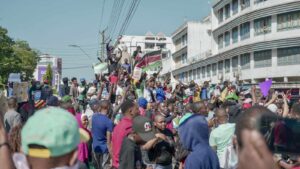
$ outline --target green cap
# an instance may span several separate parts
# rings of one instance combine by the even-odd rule
[[[76,149],[80,141],[80,134],[78,124],[75,118],[68,112],[60,108],[50,107],[36,112],[27,122],[23,128],[21,133],[22,145],[22,149],[25,154],[33,157],[44,158],[56,157],[61,156],[67,154]],[[38,148],[35,147],[38,146]]]

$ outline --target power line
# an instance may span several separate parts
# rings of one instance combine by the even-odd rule
[[[123,10],[125,0],[122,0],[120,5],[118,9],[117,10],[116,18],[113,29],[112,30],[110,35],[112,38],[115,32],[115,30],[118,24],[120,17],[121,14]]]
[[[132,16],[128,22],[127,26],[125,28],[123,33],[122,34],[127,30],[132,20],[132,19],[134,16],[141,1],[142,0],[136,0],[138,1],[136,6],[133,12]],[[120,33],[119,35],[121,35]]]
[[[131,5],[125,20],[119,32],[119,35],[122,35],[126,30],[129,24],[132,19],[132,17],[133,17],[138,6],[140,2],[140,0],[133,0],[132,3],[132,5]]]
[[[101,11],[100,20],[99,29],[101,30],[102,23],[105,7],[104,9],[106,0],[103,0],[102,10]]]

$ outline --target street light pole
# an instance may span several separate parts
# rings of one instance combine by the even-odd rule
[[[82,48],[78,45],[69,45],[70,47],[79,48],[88,58],[92,60],[92,59]]]

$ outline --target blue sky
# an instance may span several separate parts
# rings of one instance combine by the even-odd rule
[[[28,41],[30,46],[42,52],[58,56],[63,58],[63,68],[92,65],[92,63],[97,62],[96,55],[99,48],[99,30],[108,26],[114,0],[11,0],[0,0],[0,26],[8,29],[9,35],[15,39],[19,39]],[[154,33],[163,32],[167,35],[169,35],[186,20],[200,20],[209,14],[210,10],[210,5],[207,0],[141,0],[137,10],[125,34],[132,35],[143,35],[149,31]],[[94,77],[92,68],[86,68],[82,69],[63,69],[63,76],[74,77],[84,77],[89,80]],[[124,20],[124,16],[127,12],[127,8],[131,0],[125,0],[124,7],[115,32],[118,32],[121,24]],[[88,59],[79,49],[69,47],[70,44],[76,44],[81,46],[93,59]],[[105,1],[103,19],[101,23],[102,6]]]

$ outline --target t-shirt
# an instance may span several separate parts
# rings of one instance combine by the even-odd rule
[[[148,151],[149,160],[156,163],[157,164],[164,165],[164,166],[172,164],[172,158],[174,154],[175,149],[174,148],[174,144],[173,135],[172,133],[168,128],[161,132],[167,137],[169,141],[168,142],[163,140],[159,141],[152,149]]]
[[[119,155],[121,148],[122,143],[124,138],[128,136],[128,135],[132,130],[132,119],[127,118],[129,117],[124,117],[114,129],[112,135],[112,147],[113,155],[112,159],[113,163],[113,167],[118,168],[119,166]]]
[[[224,154],[227,147],[227,146],[231,144],[235,129],[235,124],[231,123],[225,123],[227,124],[222,124],[213,130],[212,131],[210,135],[209,142],[210,146],[216,146],[217,148],[217,153],[220,163],[220,167],[224,166],[225,162],[225,156]]]
[[[113,128],[113,123],[107,116],[97,113],[95,113],[92,117],[92,133],[93,141],[92,145],[94,152],[99,153],[108,153],[107,142],[107,138],[106,136],[107,132],[112,132]]]
[[[9,110],[5,113],[4,118],[4,124],[6,131],[6,132],[10,132],[11,129],[15,126],[19,124],[21,124],[21,115],[19,113],[14,110]]]
[[[122,143],[119,161],[120,161],[120,165],[119,169],[133,169],[142,168],[142,155],[140,149],[133,140],[129,139],[130,138],[125,137]]]
[[[116,84],[118,80],[118,76],[112,75],[110,77],[109,75],[109,80],[111,84]]]

